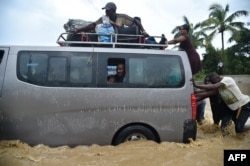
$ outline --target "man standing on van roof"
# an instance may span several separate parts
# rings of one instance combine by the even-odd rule
[[[144,29],[140,21],[129,16],[125,14],[120,14],[116,13],[116,11],[117,7],[116,7],[115,3],[111,2],[109,2],[101,9],[105,9],[106,17],[107,15],[110,19],[111,24],[112,24],[116,31],[117,33],[117,29],[123,26],[124,25],[129,26],[133,24],[134,23],[138,26],[143,35],[147,37],[149,36],[147,32]],[[101,16],[98,20],[79,29],[75,29],[73,32],[73,33],[77,33],[83,31],[87,31],[95,29],[96,25],[101,24],[102,22],[102,18]]]

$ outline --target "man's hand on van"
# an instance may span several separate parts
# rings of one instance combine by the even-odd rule
[[[191,78],[190,80],[193,84],[195,87],[196,85],[194,78]]]

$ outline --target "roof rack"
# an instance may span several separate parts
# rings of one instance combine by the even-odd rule
[[[154,44],[156,43],[151,44],[146,41],[150,38],[146,38],[142,35],[119,34],[114,34],[106,35],[108,34],[89,33],[85,33],[85,32],[76,34],[65,32],[66,33],[61,33],[56,42],[61,46],[75,46],[90,47],[94,46],[96,47],[100,47],[125,48],[142,48],[159,49],[163,49],[163,50],[168,47],[167,43],[163,44]],[[111,36],[111,42],[102,42],[98,41],[98,36],[100,35]],[[161,36],[150,36],[151,40],[152,38],[156,39],[160,39],[163,37]]]

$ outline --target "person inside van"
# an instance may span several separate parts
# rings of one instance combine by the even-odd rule
[[[109,84],[110,83],[115,83],[115,79],[114,75],[109,75],[107,80]]]
[[[119,83],[123,82],[125,75],[125,65],[122,63],[121,63],[117,65],[116,71],[116,75],[114,76],[115,78],[115,82],[119,82],[117,83],[121,82]]]
[[[123,25],[130,26],[134,23],[137,25],[144,36],[146,37],[150,36],[148,34],[143,27],[140,21],[138,21],[138,19],[133,18],[125,14],[120,14],[116,13],[116,8],[117,10],[116,4],[112,2],[108,2],[102,9],[105,9],[106,16],[108,16],[110,20],[110,22],[113,26],[114,27],[116,32],[118,31],[118,28],[125,26]],[[95,29],[96,25],[101,24],[103,20],[103,17],[100,17],[98,20],[85,26],[81,28],[72,30],[72,33],[76,33],[84,31],[84,32]]]

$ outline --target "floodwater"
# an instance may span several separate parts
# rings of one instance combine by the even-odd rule
[[[22,166],[31,165],[38,166],[42,165],[51,166],[67,166],[71,165],[78,166],[128,166],[126,165],[135,166],[141,165],[150,166],[154,165],[161,166],[173,165],[178,166],[195,166],[193,165],[202,166],[219,166],[223,165],[223,153],[225,149],[250,149],[250,131],[240,135],[236,135],[234,131],[234,125],[232,124],[227,131],[227,135],[222,135],[219,127],[212,124],[210,105],[207,100],[206,109],[206,123],[198,126],[197,139],[188,144],[169,142],[163,142],[159,144],[152,141],[137,141],[124,143],[117,146],[101,146],[97,145],[85,146],[79,146],[72,148],[64,146],[53,148],[43,145],[39,145],[32,147],[18,140],[14,141],[0,141],[0,166]]]

